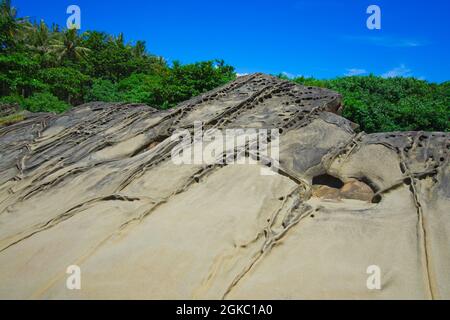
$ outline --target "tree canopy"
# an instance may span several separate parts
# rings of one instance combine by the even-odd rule
[[[226,83],[235,78],[234,68],[219,60],[213,60],[190,64],[175,63],[169,65],[164,58],[148,53],[145,41],[127,42],[123,33],[116,36],[102,32],[94,31],[79,32],[75,29],[65,30],[56,25],[48,26],[44,21],[32,22],[25,18],[18,18],[16,9],[12,7],[10,1],[1,0],[0,5],[0,102],[14,102],[31,111],[63,111],[71,106],[91,101],[128,102],[144,103],[160,109],[169,108],[182,101]],[[49,104],[48,109],[35,97],[40,97]],[[59,100],[58,107],[54,104]]]
[[[180,102],[234,80],[236,75],[233,67],[220,60],[215,60],[186,64],[176,61],[170,64],[163,58],[149,53],[145,41],[127,42],[123,34],[113,35],[97,31],[80,32],[74,29],[66,30],[56,25],[48,25],[43,21],[34,22],[19,16],[9,0],[0,0],[0,103],[18,104],[24,109],[32,111],[62,112],[73,106],[86,102],[95,101],[144,103],[156,108],[165,109],[173,107]],[[363,77],[347,77],[325,80],[301,77],[290,80],[303,85],[325,87],[343,94],[345,107],[343,113],[346,118],[360,125],[361,129],[367,132],[400,131],[409,130],[450,131],[450,82],[436,84],[412,78],[395,78],[385,79],[371,75]]]
[[[438,84],[428,82],[410,77],[406,78],[399,77],[393,78],[384,78],[370,75],[368,76],[361,76],[345,77],[328,80],[320,80],[313,78],[298,77],[290,80],[303,85],[323,87],[339,92],[343,97],[343,116],[359,125],[361,130],[369,133],[378,132],[403,131],[450,131],[450,87],[449,82]],[[283,78],[287,78],[282,75],[278,75]]]

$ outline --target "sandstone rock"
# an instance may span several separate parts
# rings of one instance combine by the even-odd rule
[[[450,298],[450,215],[449,134],[436,132],[401,132],[373,134],[355,133],[353,123],[335,114],[341,106],[341,96],[329,90],[302,86],[261,74],[253,74],[185,102],[172,110],[162,111],[134,104],[88,103],[61,115],[39,114],[27,116],[26,120],[0,129],[0,298],[72,299],[76,298],[127,299],[308,299],[317,298],[338,299],[429,299]],[[178,129],[193,130],[195,121],[203,121],[205,129],[256,128],[281,128],[279,173],[266,176],[260,173],[268,165],[176,165],[171,160],[171,152],[177,145],[170,137]],[[347,181],[365,181],[381,196],[377,203],[350,200],[332,201],[311,196],[313,178],[325,174]],[[73,264],[81,268],[82,290],[68,290],[66,269]],[[382,290],[367,290],[367,268],[372,265],[380,266]],[[368,188],[356,182],[344,186],[346,194],[368,198]]]
[[[4,104],[0,103],[0,117],[4,117],[9,116],[16,113],[20,111],[19,105],[15,104]]]
[[[351,181],[345,184],[340,191],[340,195],[342,198],[360,200],[364,201],[368,201],[370,202],[374,196],[374,193],[372,189],[366,184],[360,181],[354,180],[356,181]]]
[[[340,200],[341,196],[340,191],[341,190],[327,186],[321,185],[323,186],[314,186],[312,195],[319,198],[331,200]]]

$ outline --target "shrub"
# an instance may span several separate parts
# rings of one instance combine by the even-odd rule
[[[92,86],[89,90],[84,99],[86,101],[93,101],[114,102],[118,102],[122,100],[121,94],[119,92],[116,84],[109,80],[95,79],[92,84]]]
[[[40,78],[47,84],[50,92],[61,100],[63,100],[70,104],[76,105],[82,103],[85,90],[90,80],[90,78],[74,68],[70,67],[57,67],[44,69],[39,73]]]
[[[22,104],[23,108],[32,112],[52,112],[59,113],[68,110],[70,106],[66,103],[60,100],[55,96],[50,93],[46,92],[47,93],[34,93],[31,97],[24,99]]]
[[[360,125],[360,129],[368,133],[396,131],[450,131],[450,87],[449,82],[441,84],[435,84],[413,78],[405,78],[399,77],[386,79],[371,75],[369,76],[362,76],[346,77],[329,80],[320,80],[302,77],[293,79],[294,82],[308,86],[326,87],[339,93],[343,96],[344,109],[343,116]]]
[[[0,97],[0,104],[14,104],[23,105],[24,98],[22,96],[16,95],[8,95],[10,96],[6,96]]]

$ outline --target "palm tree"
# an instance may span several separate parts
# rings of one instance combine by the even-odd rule
[[[79,60],[85,58],[91,50],[88,48],[81,46],[81,38],[79,37],[76,29],[69,29],[57,35],[58,37],[50,41],[49,52],[55,54],[59,62],[65,58],[67,58],[73,61]]]
[[[17,18],[17,9],[11,6],[11,0],[0,0],[0,50],[4,50],[9,48],[13,46],[20,41],[24,31],[28,22],[27,18]]]
[[[51,29],[50,27],[52,33],[58,33],[60,32],[60,28],[58,24],[52,23]]]
[[[48,52],[50,44],[51,39],[51,35],[50,31],[48,27],[42,19],[39,24],[35,24],[32,31],[29,36],[28,43],[28,47],[31,49],[44,54]]]
[[[25,46],[40,62],[44,67],[56,66],[56,61],[51,53],[51,49],[52,41],[57,33],[51,31],[42,19],[39,24],[35,23],[29,32],[27,32],[25,42]]]
[[[141,40],[137,41],[134,47],[132,47],[132,52],[135,57],[143,57],[146,53],[146,45],[145,41],[139,41]]]
[[[110,36],[108,41],[119,48],[123,48],[125,47],[125,43],[124,34],[120,32],[118,36]]]

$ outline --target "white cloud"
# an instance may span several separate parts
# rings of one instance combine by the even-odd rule
[[[309,78],[309,76],[307,76],[300,74],[293,74],[285,71],[284,70],[281,74],[285,76],[290,79],[293,79],[301,77]]]
[[[248,73],[236,73],[236,76],[239,77],[246,76],[250,74]]]
[[[404,64],[399,65],[401,66],[392,69],[381,75],[384,78],[403,77],[408,77],[412,76],[411,69],[407,68]]]
[[[284,71],[283,70],[282,75],[283,75],[291,79],[296,78],[296,76],[294,74]]]
[[[407,38],[402,38],[391,36],[353,36],[347,35],[342,38],[348,41],[368,44],[385,47],[389,47],[394,48],[394,47],[403,48],[419,47],[428,45],[430,43],[422,40]]]
[[[347,73],[344,75],[349,76],[354,76],[366,74],[368,72],[364,69],[352,68],[351,69],[347,69]]]

